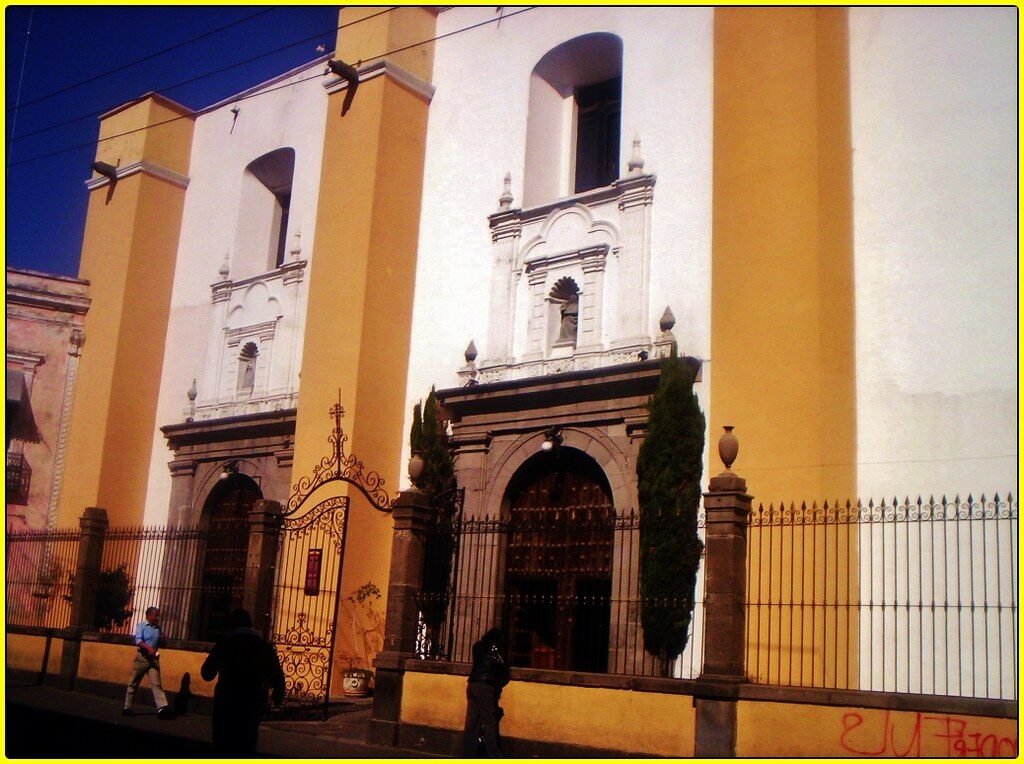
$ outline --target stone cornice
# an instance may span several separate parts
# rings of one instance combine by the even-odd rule
[[[188,186],[190,178],[160,165],[155,164],[146,160],[136,162],[117,168],[115,179],[120,180],[126,177],[141,173],[160,179],[184,189]],[[85,186],[91,191],[111,185],[111,179],[102,176],[88,179]]]
[[[585,266],[585,270],[596,270],[602,269],[610,249],[608,244],[603,243],[572,250],[528,259],[525,265],[527,274],[531,274],[536,271],[545,271],[551,267],[563,262],[578,261]]]
[[[369,63],[359,69],[359,83],[361,84],[381,76],[386,76],[396,83],[416,94],[429,103],[432,99],[435,89],[433,85],[384,57]],[[331,74],[324,80],[324,86],[327,91],[328,95],[347,89],[347,82],[341,77]]]
[[[293,435],[295,430],[296,409],[283,410],[166,425],[160,428],[168,442],[168,446],[175,451],[186,445],[217,443],[258,438],[289,436]]]
[[[87,297],[61,294],[50,291],[39,291],[28,288],[22,285],[12,285],[8,284],[6,294],[8,306],[17,305],[39,308],[77,315],[85,315],[90,307],[91,299]]]

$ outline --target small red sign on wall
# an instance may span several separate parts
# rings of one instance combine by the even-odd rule
[[[322,549],[309,549],[307,560],[305,583],[305,594],[308,596],[315,596],[319,594],[320,588],[321,565],[322,557]]]

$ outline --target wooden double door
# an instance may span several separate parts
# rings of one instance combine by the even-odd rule
[[[614,536],[614,512],[607,480],[596,463],[580,452],[565,448],[555,454],[543,453],[527,462],[510,498],[506,574],[506,621],[513,666],[599,672],[607,671],[612,584]]]

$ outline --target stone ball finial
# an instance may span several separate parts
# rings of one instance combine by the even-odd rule
[[[732,474],[731,467],[737,458],[739,445],[737,437],[733,433],[734,426],[723,426],[724,432],[720,437],[718,444],[719,456],[725,466],[725,474]]]
[[[478,353],[474,340],[471,339],[464,353],[464,356],[467,364],[472,364],[476,360]]]
[[[504,178],[504,182],[502,195],[499,198],[499,209],[509,209],[513,201],[513,198],[511,190],[511,173],[507,172]]]
[[[408,473],[414,489],[416,488],[416,482],[421,476],[424,466],[424,461],[418,452],[413,452],[408,463]]]
[[[670,306],[667,306],[660,319],[660,328],[662,332],[668,332],[674,327],[676,320]]]

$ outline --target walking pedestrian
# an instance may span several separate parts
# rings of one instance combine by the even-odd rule
[[[216,643],[201,667],[201,677],[207,681],[218,680],[215,688],[212,721],[214,747],[223,754],[253,754],[257,746],[259,725],[271,692],[274,706],[280,706],[283,701],[285,686],[284,675],[275,651],[252,626],[252,619],[247,611],[239,609],[232,612],[228,618],[229,633]]]
[[[472,666],[467,685],[467,710],[463,742],[463,757],[474,757],[477,753],[478,740],[482,738],[487,757],[498,757],[502,755],[499,743],[498,723],[503,714],[498,704],[502,689],[508,684],[510,675],[508,659],[504,636],[500,630],[495,628],[488,631],[472,648]]]
[[[148,676],[159,719],[166,720],[173,718],[172,713],[162,686],[158,649],[162,642],[162,637],[159,625],[160,610],[155,606],[149,606],[145,612],[145,619],[139,623],[134,632],[134,639],[137,649],[132,669],[132,677],[127,687],[122,713],[126,716],[134,716],[133,704],[134,697],[143,677]]]

